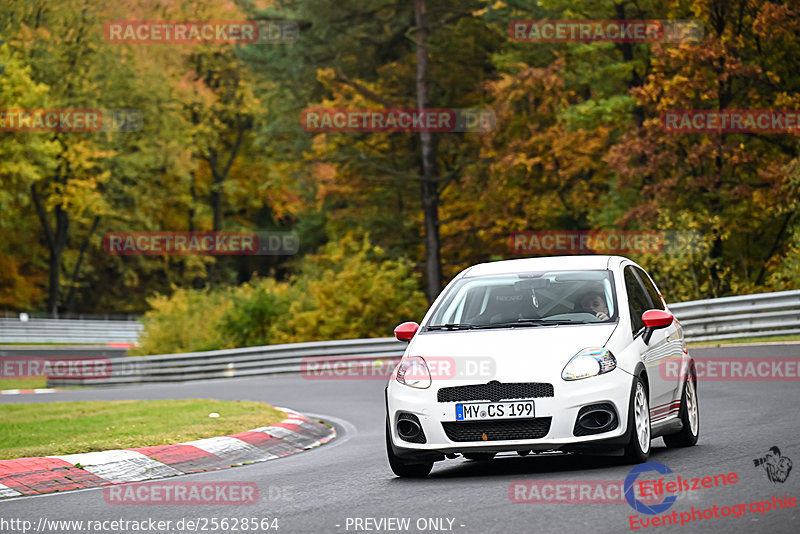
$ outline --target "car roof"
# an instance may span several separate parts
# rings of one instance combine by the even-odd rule
[[[565,270],[603,270],[615,267],[627,258],[619,256],[597,255],[582,255],[578,256],[562,256],[527,258],[501,261],[478,264],[468,268],[462,272],[462,276],[468,277],[538,271]]]

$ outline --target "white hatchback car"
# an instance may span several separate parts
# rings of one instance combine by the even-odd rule
[[[430,307],[420,326],[410,321],[395,328],[396,339],[410,342],[386,389],[386,445],[390,465],[396,476],[427,476],[435,462],[460,455],[472,460],[491,460],[497,452],[516,451],[519,455],[547,451],[623,454],[630,462],[641,463],[649,457],[651,440],[661,435],[669,448],[695,445],[700,432],[694,363],[686,348],[681,327],[647,273],[634,262],[619,256],[568,256],[511,260],[475,265],[458,274]]]

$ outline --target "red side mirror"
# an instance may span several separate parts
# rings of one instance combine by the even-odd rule
[[[417,331],[419,327],[418,323],[414,322],[405,322],[397,326],[394,330],[395,338],[401,341],[410,341],[413,337]]]
[[[656,310],[654,309],[645,311],[642,315],[642,319],[645,327],[654,329],[663,328],[671,325],[674,319],[673,315],[671,313],[661,310]]]

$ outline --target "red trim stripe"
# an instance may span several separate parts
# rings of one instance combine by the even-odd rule
[[[651,414],[657,414],[663,412],[668,412],[680,407],[680,401],[673,401],[672,403],[661,405],[657,407],[650,410]]]

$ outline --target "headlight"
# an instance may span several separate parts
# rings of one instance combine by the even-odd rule
[[[396,380],[402,384],[416,388],[425,389],[431,386],[431,375],[425,360],[421,357],[411,357],[402,360],[399,365],[397,371]]]
[[[562,379],[570,381],[577,380],[602,374],[612,371],[616,368],[616,360],[612,353],[606,349],[584,349],[570,359],[562,372]]]

